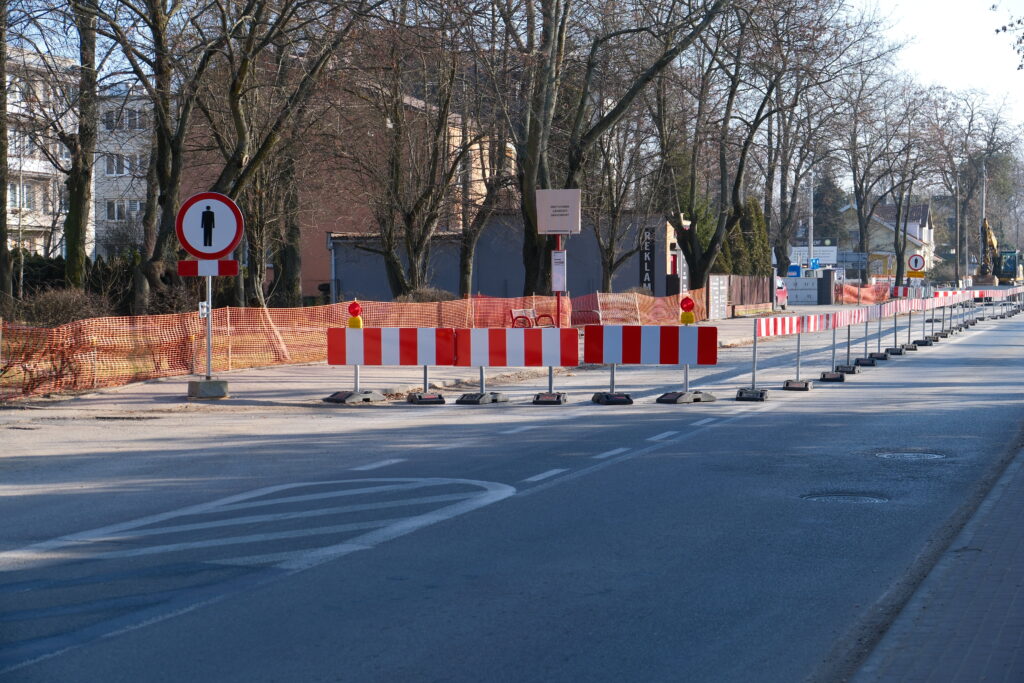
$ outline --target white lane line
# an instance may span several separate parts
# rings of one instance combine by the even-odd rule
[[[91,538],[88,542],[106,542],[214,528],[269,522],[284,521],[392,508],[464,500],[477,494],[471,493],[448,494],[335,507],[295,512],[244,516],[213,521],[151,528],[121,532],[113,535]]]
[[[443,451],[448,450],[452,450],[457,448],[466,447],[474,445],[474,442],[470,441],[465,441],[461,442],[456,442],[443,444],[431,447],[435,450],[439,450]]]
[[[153,546],[141,548],[88,555],[92,560],[133,557],[174,552],[183,550],[262,542],[276,540],[325,535],[385,527],[394,523],[395,519],[379,520],[281,532],[277,532],[191,542]]]
[[[514,428],[498,432],[498,434],[504,435],[508,435],[515,434],[530,430],[537,429],[541,426],[538,425],[528,425]]]
[[[650,437],[645,440],[654,442],[661,441],[675,435],[680,432],[674,431],[667,431]]]
[[[521,481],[525,482],[535,482],[543,480],[552,477],[568,470],[564,468],[562,469],[553,469],[533,476]]]
[[[708,424],[717,420],[717,418],[705,418],[695,423],[694,422],[694,426],[701,426],[707,424]]]
[[[393,485],[384,485],[359,488],[346,489],[321,493],[261,499],[252,502],[221,505],[216,508],[215,512],[225,512],[266,506],[350,496],[365,494],[374,494],[388,491],[409,490],[428,486],[432,484],[419,481]],[[318,485],[315,483],[307,484],[307,486]],[[328,485],[334,482],[323,482]]]
[[[626,452],[630,449],[624,447],[620,447],[591,457],[595,459],[601,459],[608,458]]]
[[[361,466],[349,468],[354,471],[369,471],[405,461],[403,458],[398,458],[394,459],[389,459]]]

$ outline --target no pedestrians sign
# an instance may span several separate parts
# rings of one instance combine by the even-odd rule
[[[230,254],[240,242],[245,227],[241,211],[228,196],[212,192],[204,192],[192,196],[183,203],[176,217],[176,234],[183,248],[190,254],[200,260],[219,260]]]

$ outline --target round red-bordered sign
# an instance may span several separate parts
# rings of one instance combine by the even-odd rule
[[[909,267],[912,271],[918,271],[923,270],[925,264],[925,260],[923,256],[919,254],[913,254],[908,258],[907,263]]]
[[[244,221],[240,210],[233,200],[219,193],[205,192],[191,196],[181,205],[176,218],[176,233],[182,247],[191,255],[203,260],[216,260],[225,257],[235,249],[241,240],[244,230]]]

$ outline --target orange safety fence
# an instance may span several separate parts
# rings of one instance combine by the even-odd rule
[[[891,286],[883,284],[858,287],[853,285],[837,284],[835,287],[835,303],[840,304],[870,304],[881,303],[887,301],[891,298]]]
[[[148,379],[205,372],[206,345],[205,323],[195,312],[182,314],[86,319],[53,328],[36,328],[3,322],[0,331],[0,402],[26,397],[115,386]],[[213,310],[213,368],[215,372],[259,366],[325,361],[326,355],[326,329],[347,324],[349,301],[331,305],[290,309],[222,308]],[[555,317],[556,297],[535,296],[512,298],[477,298],[429,303],[361,302],[365,327],[511,327],[510,309],[528,309]],[[631,293],[627,294],[593,294],[574,298],[562,297],[561,320],[562,326],[594,324],[677,324],[679,313],[679,296],[653,297]],[[692,290],[697,321],[706,319],[704,290]]]

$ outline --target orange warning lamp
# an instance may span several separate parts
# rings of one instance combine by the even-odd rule
[[[680,305],[681,311],[679,320],[680,324],[686,325],[695,323],[695,315],[693,311],[695,307],[695,301],[689,296],[683,296],[680,301]]]
[[[347,326],[350,328],[361,329],[363,328],[363,320],[361,317],[362,307],[355,299],[348,307],[348,311],[351,317],[349,318]]]

